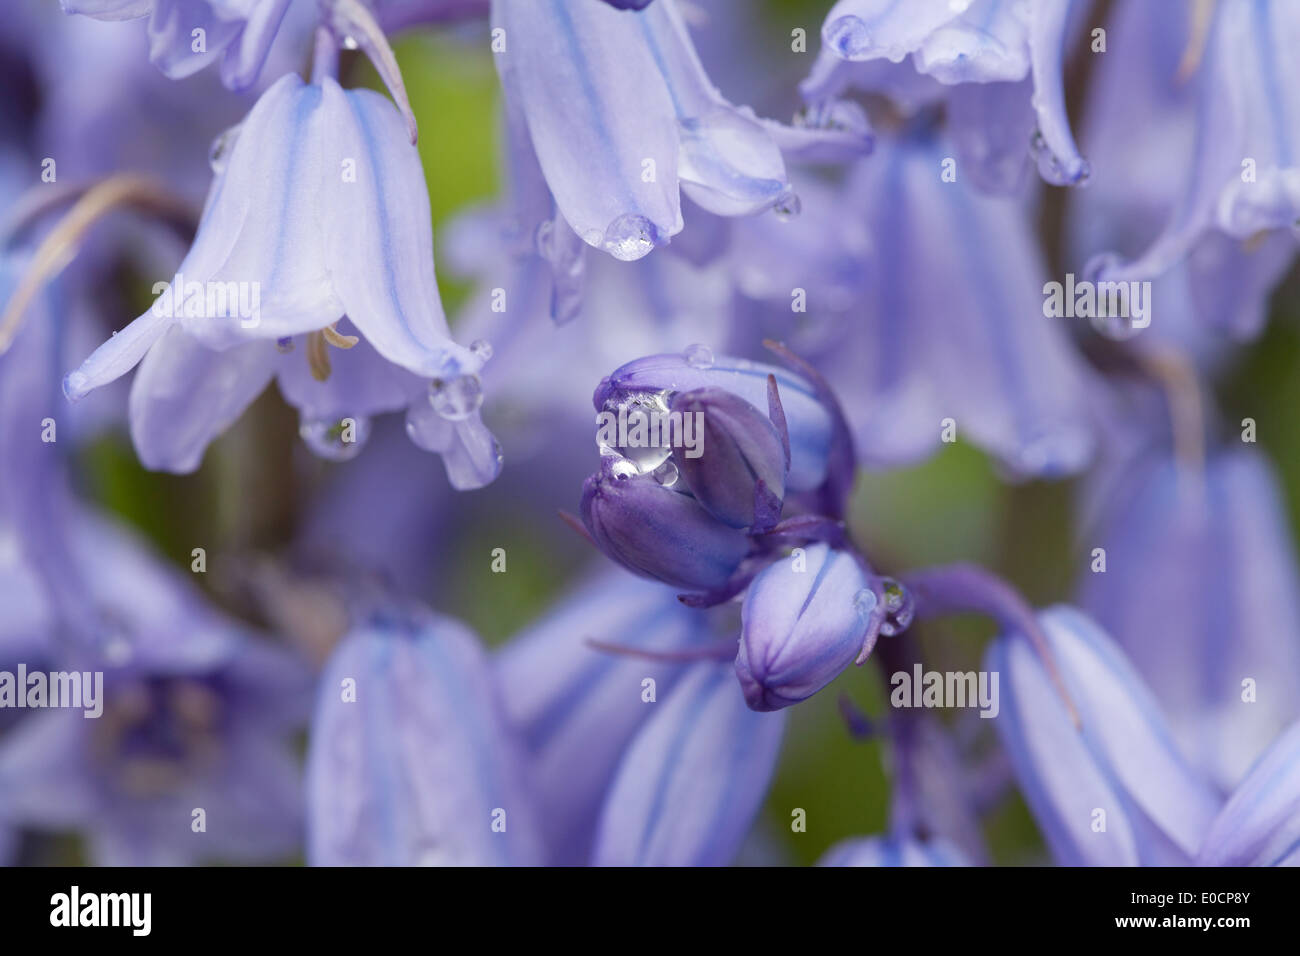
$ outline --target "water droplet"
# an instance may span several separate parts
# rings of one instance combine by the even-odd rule
[[[237,124],[228,128],[216,136],[212,142],[209,152],[209,166],[216,175],[224,171],[239,135],[241,124]]]
[[[350,35],[342,37],[341,44],[342,48],[351,51],[359,48],[359,43],[356,38]]]
[[[494,353],[493,346],[487,341],[482,339],[478,339],[471,342],[469,348],[482,362],[486,362],[491,359]]]
[[[855,611],[864,623],[878,604],[878,597],[871,588],[863,588],[854,595],[853,606]]]
[[[801,198],[791,189],[784,192],[773,207],[774,214],[780,221],[789,221],[799,215],[802,210]]]
[[[913,596],[897,581],[891,578],[885,578],[880,581],[885,615],[878,632],[885,636],[894,636],[905,630],[910,624],[914,616],[915,604]]]
[[[658,230],[646,217],[629,213],[616,218],[608,227],[604,236],[603,247],[616,258],[623,261],[634,261],[643,257],[653,250],[658,240]]]
[[[1035,128],[1030,141],[1030,149],[1042,178],[1050,184],[1060,186],[1083,186],[1088,182],[1091,172],[1089,163],[1081,158],[1073,161],[1067,166],[1049,147],[1041,131]]]
[[[449,421],[462,421],[474,414],[481,406],[483,399],[481,383],[477,375],[466,374],[447,379],[435,379],[430,383],[429,401],[436,412],[443,418]]]
[[[683,351],[683,358],[689,366],[696,369],[705,370],[712,368],[715,360],[712,350],[704,344],[696,343],[687,346]]]
[[[675,486],[679,478],[679,470],[670,457],[651,473],[657,482],[664,487],[671,488]]]
[[[866,22],[853,14],[840,17],[825,26],[824,35],[828,45],[835,49],[847,59],[854,59],[867,51],[871,43],[869,31]]]
[[[353,419],[313,420],[300,422],[299,435],[315,455],[331,461],[347,461],[358,455],[370,435],[370,419],[362,417]]]
[[[276,340],[276,347],[279,352],[285,354],[291,353],[294,349],[294,340],[290,337],[283,337]]]
[[[616,478],[621,480],[639,476],[641,473],[636,464],[626,459],[620,458],[612,464],[610,470],[612,475]]]

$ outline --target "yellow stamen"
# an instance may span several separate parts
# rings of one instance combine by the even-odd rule
[[[333,323],[321,330],[327,342],[331,345],[344,350],[350,349],[356,345],[359,341],[359,337],[350,335],[344,335],[338,332]]]
[[[331,365],[326,337],[323,331],[318,330],[307,335],[306,346],[307,359],[313,377],[318,381],[322,382],[327,381],[331,373]]]

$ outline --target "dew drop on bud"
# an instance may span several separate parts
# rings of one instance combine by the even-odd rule
[[[679,471],[677,467],[671,459],[667,459],[654,470],[652,474],[656,481],[661,485],[668,488],[675,486],[679,478]]]
[[[481,383],[477,375],[466,374],[447,379],[433,379],[430,385],[429,401],[434,410],[443,418],[449,421],[461,421],[467,419],[480,408],[483,398]]]
[[[914,616],[915,604],[912,595],[897,581],[891,578],[885,578],[880,581],[884,605],[885,615],[878,632],[885,636],[894,636],[905,630],[910,624]]]
[[[698,343],[687,346],[683,351],[683,358],[689,366],[696,369],[705,370],[712,368],[714,364],[714,354],[708,346]]]
[[[853,598],[853,608],[864,624],[876,606],[878,600],[874,591],[869,588],[863,588],[856,593]]]
[[[640,471],[634,463],[626,459],[621,459],[614,462],[610,467],[611,474],[616,478],[622,480],[640,475]]]

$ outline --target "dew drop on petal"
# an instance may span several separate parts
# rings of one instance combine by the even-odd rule
[[[696,343],[687,346],[683,351],[683,358],[690,367],[702,370],[707,370],[713,367],[715,359],[712,351],[707,345]]]
[[[229,157],[238,138],[241,124],[237,124],[228,128],[216,136],[212,142],[209,152],[209,165],[213,172],[219,174],[223,172],[228,163]]]
[[[867,620],[877,604],[878,599],[874,591],[869,588],[863,588],[856,593],[853,598],[853,608],[863,622]]]
[[[643,216],[628,213],[618,217],[608,226],[604,237],[603,248],[616,258],[623,261],[634,261],[643,257],[653,250],[658,238],[658,232],[653,223]]]
[[[802,210],[801,200],[793,190],[787,190],[777,201],[773,207],[774,214],[780,221],[789,221],[799,215]]]
[[[492,346],[488,341],[481,339],[477,339],[470,343],[470,351],[478,357],[483,362],[487,362],[492,356],[494,351]]]
[[[358,40],[352,36],[348,35],[343,37],[340,44],[342,48],[351,51],[359,48]]]
[[[635,463],[625,459],[620,459],[611,465],[610,470],[614,477],[620,479],[625,479],[637,476],[640,472]]]
[[[356,457],[368,439],[371,428],[370,419],[363,417],[349,419],[328,419],[306,420],[300,424],[299,435],[315,455],[330,461],[346,461]]]
[[[658,483],[664,487],[671,488],[675,486],[679,478],[679,470],[670,457],[664,461],[651,473]]]
[[[449,421],[463,421],[475,413],[481,406],[483,399],[481,383],[477,375],[466,374],[447,379],[433,379],[429,391],[429,402],[436,412],[443,418]]]
[[[825,35],[827,44],[837,51],[845,58],[852,59],[865,53],[870,45],[870,35],[866,22],[856,15],[845,15],[826,25]]]

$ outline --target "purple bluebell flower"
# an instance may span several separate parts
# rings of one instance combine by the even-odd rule
[[[375,92],[342,90],[329,76],[309,85],[291,74],[270,88],[227,144],[195,242],[168,288],[149,310],[103,345],[65,380],[65,393],[74,400],[115,379],[146,356],[132,393],[133,437],[147,465],[181,472],[196,469],[206,444],[236,418],[274,375],[279,377],[284,393],[304,410],[303,435],[315,450],[344,458],[363,444],[370,414],[407,407],[410,437],[422,447],[442,453],[453,485],[463,488],[485,484],[500,470],[499,450],[479,419],[481,353],[451,341],[434,279],[428,202],[420,164],[398,112]],[[360,335],[350,336],[336,325],[345,318]]]
[[[822,857],[816,865],[831,867],[901,867],[966,866],[971,865],[958,848],[943,840],[923,841],[911,838],[880,836],[848,839],[835,844]]]
[[[893,467],[922,459],[953,439],[972,442],[990,453],[1016,477],[1056,477],[1080,471],[1091,457],[1094,443],[1089,374],[1072,347],[1064,323],[1044,318],[1042,291],[1048,273],[1033,236],[1027,208],[1019,201],[981,195],[958,173],[955,183],[940,180],[949,147],[932,125],[918,119],[897,138],[880,137],[876,155],[856,166],[842,196],[811,196],[799,221],[789,224],[807,242],[755,228],[745,247],[773,243],[759,263],[787,256],[786,274],[774,267],[767,280],[742,278],[742,287],[765,304],[756,310],[766,332],[784,337],[825,375],[843,401],[860,463],[868,467]],[[808,320],[791,312],[792,292],[805,291]],[[826,256],[826,244],[839,244],[835,257]]]
[[[880,603],[873,580],[858,557],[851,552],[835,550],[820,542],[800,550],[789,559],[771,563],[750,583],[744,599],[741,637],[734,666],[749,707],[759,711],[777,710],[806,699],[826,685],[855,660],[862,660],[874,645],[881,617],[874,612]]]
[[[761,805],[777,759],[784,725],[783,714],[757,714],[747,707],[727,664],[703,662],[694,664],[637,734],[623,757],[601,813],[592,858],[593,864],[623,866],[724,866],[735,857]]]
[[[309,864],[319,865],[533,865],[542,861],[520,750],[501,713],[490,666],[473,633],[456,621],[416,611],[383,613],[355,629],[336,650],[322,675],[308,758]]]
[[[1300,723],[1289,728],[1254,764],[1211,824],[1196,860],[1199,865],[1220,866],[1300,866]]]
[[[210,610],[177,572],[159,567],[132,537],[103,520],[84,514],[77,522],[76,554],[91,590],[82,600],[95,607],[113,633],[97,650],[58,656],[60,668],[103,673],[100,717],[88,718],[78,709],[45,710],[23,721],[0,744],[0,817],[9,823],[49,830],[79,829],[88,836],[92,858],[101,865],[174,865],[205,860],[255,861],[282,858],[293,852],[300,839],[300,782],[288,735],[304,719],[309,685],[304,667],[284,651],[246,635],[241,628]]]
[[[1216,275],[1235,283],[1244,280],[1234,272],[1247,265],[1245,287],[1258,289],[1260,278],[1277,277],[1284,263],[1294,257],[1294,226],[1300,215],[1300,175],[1293,143],[1300,130],[1300,75],[1289,52],[1300,35],[1300,13],[1290,3],[1261,0],[1255,3],[1221,3],[1198,14],[1213,18],[1207,23],[1193,25],[1188,55],[1180,74],[1194,73],[1197,107],[1191,167],[1180,180],[1183,190],[1164,228],[1136,258],[1126,259],[1114,253],[1099,254],[1087,266],[1088,277],[1100,282],[1153,280],[1194,252],[1203,261],[1192,266],[1212,273],[1201,287],[1213,291]],[[1211,317],[1239,335],[1256,333],[1259,324],[1234,312],[1239,303],[1226,296],[1215,300],[1225,306],[1224,314]],[[1270,243],[1263,255],[1246,252],[1266,241]],[[1202,240],[1217,235],[1218,242],[1206,248]],[[1168,26],[1162,18],[1157,28],[1167,32]]]
[[[822,28],[823,47],[802,92],[814,103],[853,87],[901,96],[904,106],[946,100],[952,119],[954,139],[961,145],[963,162],[982,187],[1003,191],[1016,189],[1025,160],[1032,155],[1042,178],[1054,185],[1077,185],[1086,181],[1090,170],[1074,142],[1065,108],[1063,67],[1064,49],[1072,19],[1085,6],[1074,1],[1020,4],[989,0],[962,3],[928,0],[902,5],[880,0],[839,0],[828,14]]]
[[[538,620],[513,638],[496,656],[494,668],[507,718],[521,733],[529,756],[532,793],[552,864],[569,865],[588,861],[598,812],[624,749],[667,697],[687,665],[677,658],[709,646],[707,616],[682,606],[671,588],[627,575],[620,569],[609,568],[581,584]]]
[[[1026,800],[1057,862],[1064,865],[1186,865],[1195,854],[1221,802],[1213,787],[1185,761],[1152,694],[1117,647],[1094,622],[1072,607],[1058,606],[1042,612],[1038,620],[1079,720],[1077,726],[1036,652],[1021,634],[1004,635],[989,647],[984,669],[1000,674],[1001,706],[995,722]]]
[[[245,89],[256,81],[291,0],[59,0],[66,14],[80,14],[99,20],[117,21],[148,17],[149,59],[170,79],[188,77],[219,59],[222,82],[232,90]]]
[[[1152,455],[1148,439],[1141,454],[1119,466],[1113,481],[1099,483],[1090,490],[1104,510],[1094,529],[1081,539],[1090,562],[1080,579],[1079,602],[1123,649],[1162,704],[1184,752],[1225,791],[1234,786],[1252,762],[1281,731],[1300,716],[1300,707],[1289,689],[1300,685],[1300,650],[1293,637],[1300,632],[1300,568],[1285,529],[1285,510],[1272,468],[1263,455],[1247,446],[1214,451],[1203,464],[1160,453]],[[1097,547],[1104,548],[1104,570],[1097,570]]]

